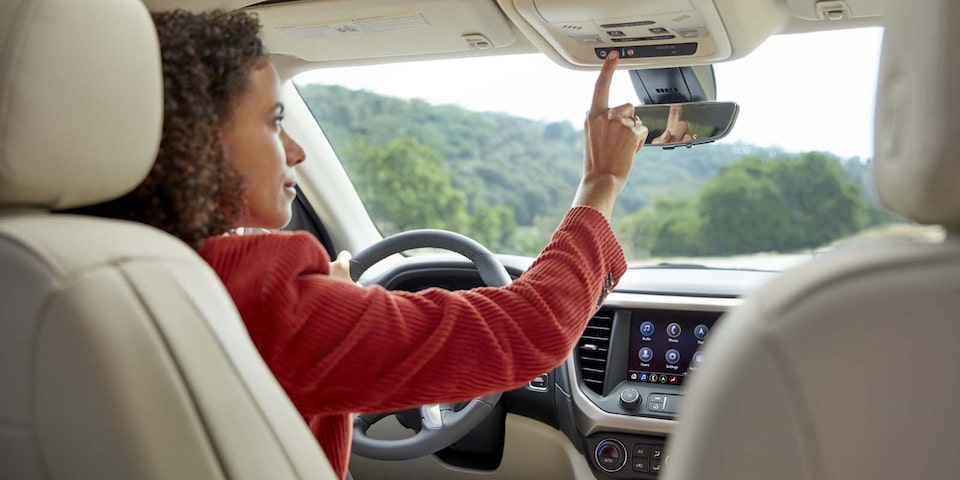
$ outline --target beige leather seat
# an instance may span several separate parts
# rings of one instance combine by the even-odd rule
[[[919,222],[945,225],[949,237],[940,244],[887,241],[843,249],[781,276],[722,321],[704,352],[708,363],[692,381],[679,418],[681,424],[670,441],[666,479],[940,479],[960,477],[960,456],[956,453],[960,429],[960,241],[956,236],[960,221],[960,120],[960,91],[955,80],[960,73],[960,56],[955,47],[960,41],[960,3],[954,0],[890,1],[887,13],[877,98],[875,180],[882,199],[891,210]]]
[[[91,479],[336,478],[309,431],[256,352],[229,297],[215,275],[189,247],[160,231],[136,224],[48,213],[52,210],[88,205],[121,195],[140,183],[151,167],[160,136],[162,104],[161,74],[157,42],[149,15],[138,0],[3,0],[0,4],[0,477],[15,479]]]

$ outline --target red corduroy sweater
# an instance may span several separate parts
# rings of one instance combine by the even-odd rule
[[[347,469],[352,427],[349,413],[401,410],[425,404],[454,402],[522,386],[531,379],[558,366],[570,352],[610,286],[626,271],[624,255],[605,218],[595,209],[577,206],[567,213],[551,241],[525,274],[508,287],[452,292],[434,288],[417,293],[391,292],[377,286],[365,288],[330,278],[328,253],[307,233],[273,233],[209,238],[199,252],[221,277],[264,360],[310,426],[336,472],[343,478]]]

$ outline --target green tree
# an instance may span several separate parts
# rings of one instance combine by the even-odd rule
[[[862,193],[858,187],[847,179],[839,162],[828,154],[810,152],[795,158],[783,157],[769,161],[756,157],[748,157],[722,169],[719,175],[707,183],[701,196],[699,209],[704,221],[704,239],[709,251],[715,254],[733,254],[763,251],[788,251],[822,246],[860,230],[866,225],[867,213]]]
[[[359,141],[349,153],[353,160],[353,172],[358,190],[372,216],[380,220],[379,227],[387,234],[419,228],[436,228],[461,231],[470,223],[466,208],[467,198],[463,192],[453,187],[443,159],[437,152],[412,137],[403,137],[392,142],[383,148],[375,148]]]
[[[618,229],[633,257],[652,256],[656,257],[673,256],[693,256],[702,255],[706,249],[703,240],[703,222],[697,210],[696,200],[691,198],[670,199],[666,198],[657,198],[652,206],[625,217]]]
[[[500,205],[489,207],[483,204],[471,214],[471,225],[466,229],[466,234],[494,251],[501,251],[509,246],[516,229],[516,222],[512,211],[507,207]]]
[[[699,211],[704,223],[703,227],[704,241],[710,254],[723,255],[779,250],[785,236],[789,236],[790,226],[788,221],[789,213],[785,207],[781,192],[769,173],[769,166],[756,157],[749,157],[722,170],[720,174],[706,184],[699,202]]]
[[[858,186],[848,180],[838,159],[832,155],[820,152],[808,152],[795,159],[782,159],[772,163],[772,175],[782,194],[786,206],[790,213],[791,233],[780,247],[788,250],[817,247],[859,231],[866,225],[867,217],[863,195]]]

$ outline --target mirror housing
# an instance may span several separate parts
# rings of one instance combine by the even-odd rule
[[[678,67],[638,70],[630,70],[629,75],[633,85],[641,104],[660,104],[711,101],[716,100],[716,82],[712,65]]]

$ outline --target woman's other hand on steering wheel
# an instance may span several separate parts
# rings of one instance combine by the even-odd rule
[[[336,280],[354,284],[350,274],[350,260],[352,259],[352,255],[347,251],[345,250],[340,252],[335,260],[330,263],[330,277]]]

